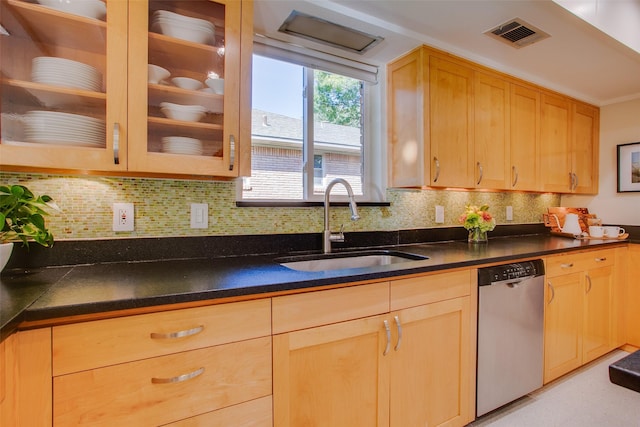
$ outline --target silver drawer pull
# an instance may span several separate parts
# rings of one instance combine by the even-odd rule
[[[151,382],[154,384],[162,384],[177,383],[186,381],[194,378],[204,373],[205,369],[206,368],[202,367],[190,373],[180,375],[175,377],[165,378],[151,378]]]
[[[572,263],[565,263],[560,265],[561,268],[571,268],[575,265]]]
[[[186,337],[190,336],[195,335],[203,331],[205,325],[201,325],[190,329],[174,332],[166,333],[151,333],[150,336],[153,339],[172,339]]]
[[[387,320],[384,320],[383,323],[385,328],[386,334],[386,338],[387,340],[385,349],[383,353],[383,357],[387,355],[390,349],[391,343],[391,333],[389,324]]]
[[[595,261],[598,262],[602,262],[607,260],[607,258],[606,257],[603,257],[599,258],[595,258]]]

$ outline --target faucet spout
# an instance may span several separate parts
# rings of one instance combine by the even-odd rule
[[[331,242],[334,241],[340,242],[344,241],[344,235],[342,230],[338,233],[331,233],[330,228],[329,212],[330,204],[330,197],[331,191],[336,184],[340,183],[345,187],[349,198],[349,205],[351,213],[351,220],[354,221],[360,219],[352,188],[348,182],[342,178],[336,178],[327,185],[324,197],[324,221],[323,244],[323,253],[331,253]]]

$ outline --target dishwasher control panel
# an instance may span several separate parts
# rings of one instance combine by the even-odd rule
[[[482,268],[478,269],[478,285],[483,286],[503,282],[516,281],[527,278],[540,276],[544,275],[544,262],[540,259],[527,261]]]

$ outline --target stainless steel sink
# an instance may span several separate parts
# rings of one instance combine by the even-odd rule
[[[281,258],[277,260],[281,265],[293,270],[310,272],[315,271],[323,271],[373,267],[428,259],[428,257],[420,255],[395,251],[378,250],[374,251],[336,253],[317,255],[312,255],[296,256]]]

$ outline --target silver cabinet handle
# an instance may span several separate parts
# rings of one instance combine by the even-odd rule
[[[194,378],[204,373],[205,369],[204,366],[200,368],[191,372],[177,376],[168,378],[156,378],[154,377],[150,379],[153,384],[162,384],[177,383],[186,381]]]
[[[398,339],[395,347],[394,348],[395,351],[398,351],[400,347],[402,340],[402,326],[400,321],[399,316],[395,315],[394,318],[396,325],[398,333]]]
[[[517,168],[515,167],[517,166],[512,166],[512,175],[514,178],[512,182],[512,187],[515,187],[518,181],[518,177],[519,177]]]
[[[434,179],[434,183],[437,182],[440,174],[440,163],[437,157],[434,157],[435,167],[436,165],[436,171]]]
[[[602,262],[607,260],[607,258],[606,257],[603,257],[599,258],[595,258],[595,261],[598,262]]]
[[[592,281],[590,276],[588,275],[590,274],[586,274],[586,278],[588,283],[588,287],[586,291],[586,295],[587,294],[591,291],[592,287]]]
[[[119,164],[119,134],[120,128],[119,123],[114,123],[113,138],[113,144],[114,160],[114,164]]]
[[[230,159],[229,170],[233,172],[235,160],[235,137],[232,135],[230,135],[230,152],[229,150],[230,155]]]
[[[555,290],[551,282],[549,280],[548,285],[548,286],[552,294],[551,293],[551,298],[549,300],[548,304],[549,304],[554,300],[555,296]]]
[[[479,185],[481,182],[483,178],[483,168],[480,162],[478,160],[477,165],[477,166],[479,170],[479,178],[476,184],[477,185]]]
[[[573,173],[574,179],[574,185],[573,190],[576,190],[579,184],[579,179],[576,173]]]
[[[561,268],[571,268],[575,265],[572,263],[565,263],[560,265]]]
[[[179,331],[175,332],[165,333],[151,333],[150,336],[153,339],[172,339],[186,337],[190,336],[195,335],[203,331],[205,325],[199,325],[199,326],[189,329]]]
[[[389,324],[387,320],[384,320],[383,323],[385,328],[387,341],[385,351],[384,349],[383,356],[387,355],[390,349],[391,341],[391,333]]]
[[[570,180],[570,191],[572,191],[574,187],[574,175],[571,171],[569,174]]]

